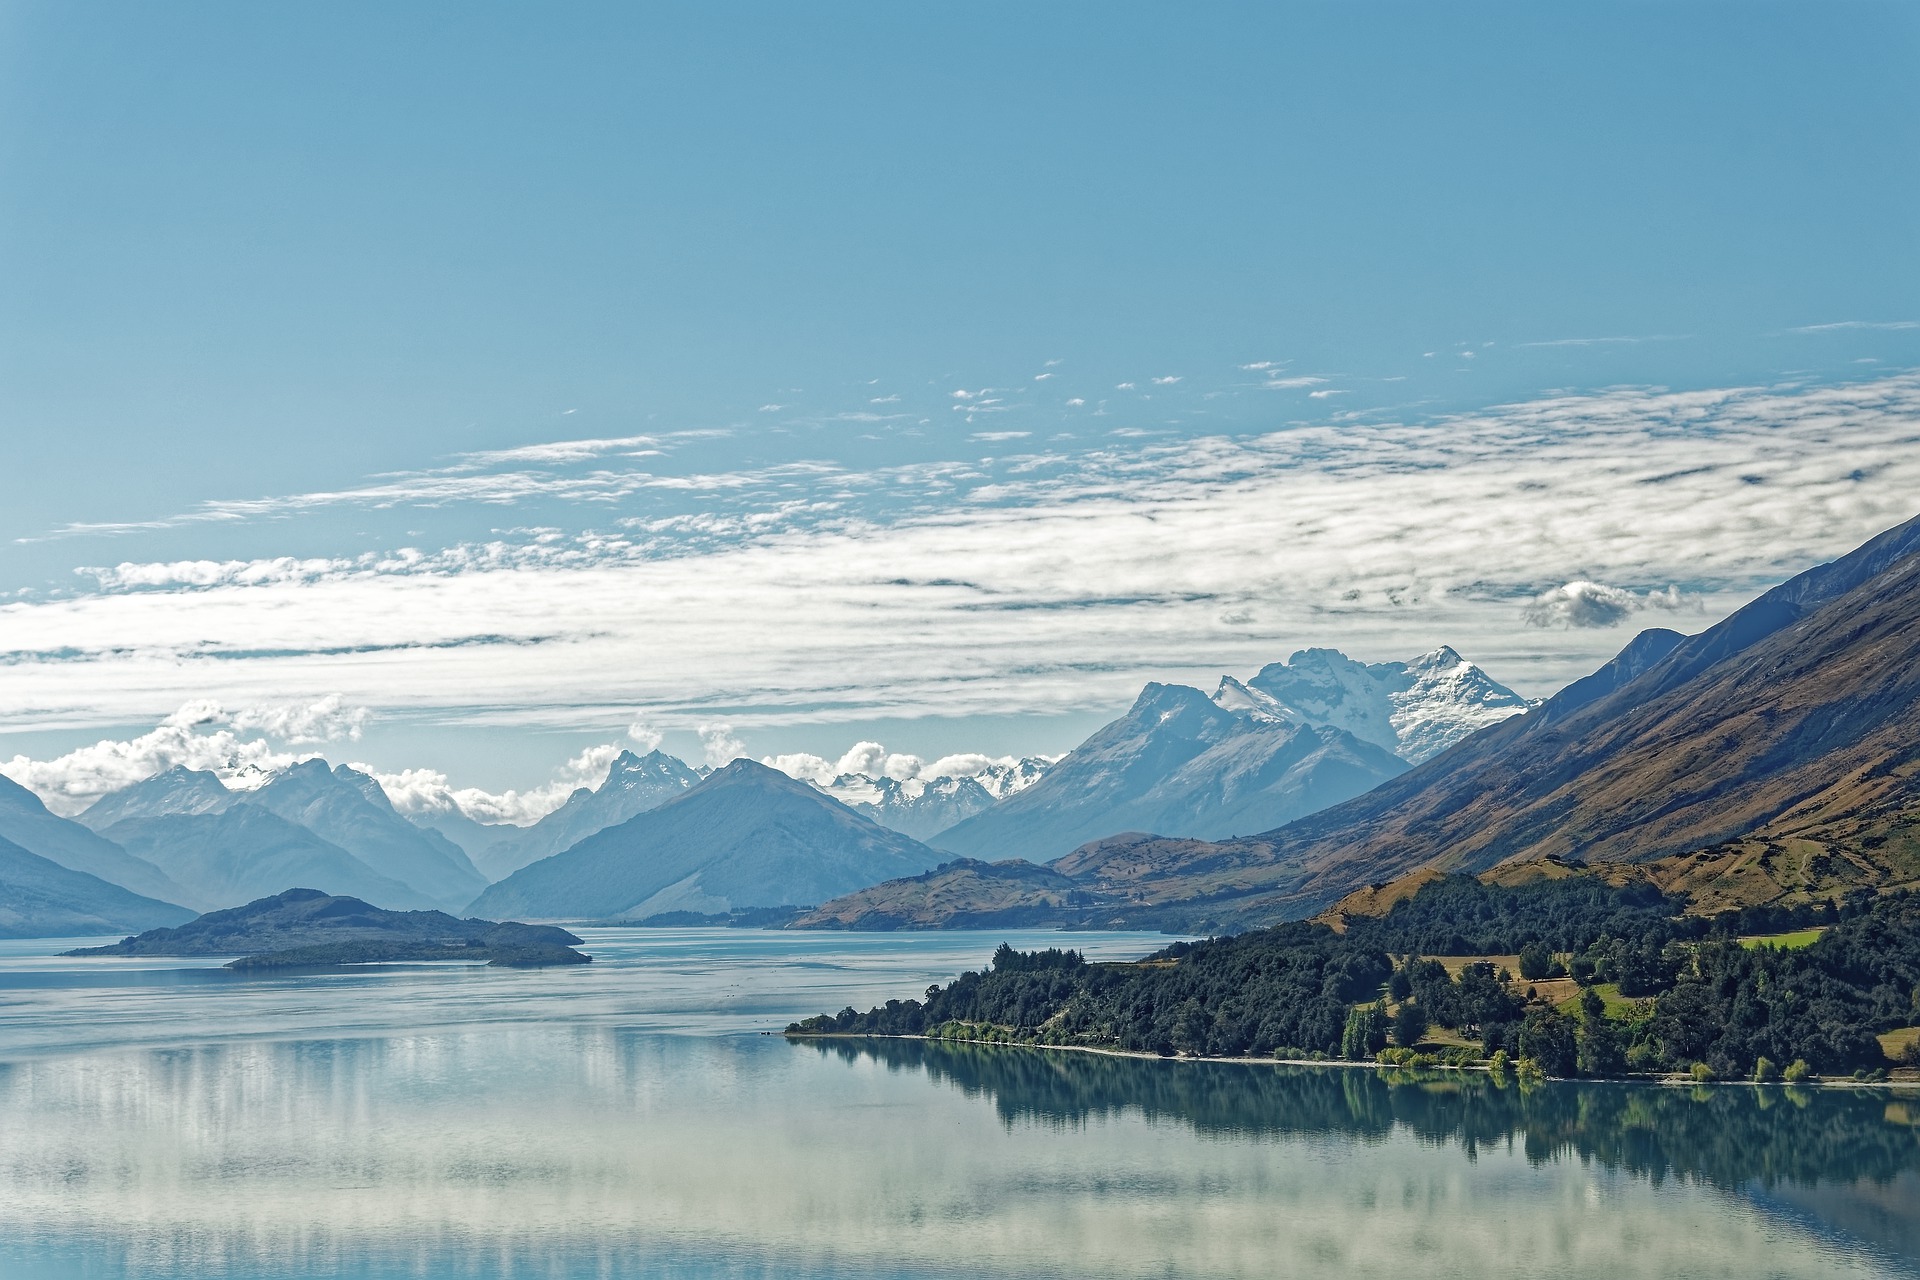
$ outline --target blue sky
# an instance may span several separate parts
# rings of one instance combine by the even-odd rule
[[[0,761],[140,734],[190,700],[271,727],[270,705],[330,706],[359,734],[329,753],[522,787],[629,723],[694,756],[700,739],[832,755],[858,735],[919,752],[1064,750],[1150,678],[1204,678],[1325,642],[1377,659],[1453,644],[1526,693],[1546,693],[1650,621],[1701,624],[1787,574],[1913,512],[1920,299],[1920,15],[1909,4],[92,6],[21,3],[0,10],[0,474]],[[1537,598],[1577,580],[1628,594],[1607,626],[1573,626]]]

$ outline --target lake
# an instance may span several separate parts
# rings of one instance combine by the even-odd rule
[[[1079,1053],[879,1041],[788,1042],[773,1032],[796,1016],[910,994],[983,962],[995,945],[1074,945],[1095,958],[1137,957],[1167,940],[1140,934],[969,933],[872,935],[583,929],[593,966],[533,972],[434,964],[244,979],[202,961],[60,960],[53,951],[95,940],[0,942],[0,1274],[9,1277],[905,1277],[1703,1277],[1920,1275],[1920,1093],[1559,1083],[1526,1092],[1472,1076],[1126,1059]]]

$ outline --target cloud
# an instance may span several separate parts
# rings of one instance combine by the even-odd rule
[[[1075,397],[1068,399],[1065,403],[1070,407],[1080,407],[1086,404],[1085,398]]]
[[[1323,399],[1345,394],[1350,394],[1346,391],[1334,389],[1322,389],[1308,392],[1311,399]]]
[[[705,723],[698,726],[696,731],[702,743],[706,763],[716,769],[745,755],[745,744],[733,733],[731,723]]]
[[[1899,331],[1920,328],[1920,321],[1907,320],[1879,322],[1854,320],[1849,320],[1791,328],[1789,332],[1804,334],[1809,334],[1845,330],[1880,330]]]
[[[1001,442],[1029,437],[1033,433],[1026,431],[993,431],[972,433],[969,438],[973,440],[987,442]]]
[[[1311,376],[1296,376],[1294,377],[1269,379],[1262,385],[1267,389],[1300,389],[1322,385],[1327,382],[1326,378]]]
[[[1650,608],[1673,612],[1698,604],[1670,585],[1666,590],[1638,595],[1627,589],[1586,580],[1576,580],[1543,592],[1526,605],[1523,615],[1528,625],[1537,627],[1604,628],[1617,626],[1635,613]]]
[[[559,808],[575,791],[583,787],[595,790],[605,782],[612,764],[624,748],[619,742],[594,745],[564,762],[547,784],[525,790],[510,789],[497,793],[478,788],[453,786],[444,772],[428,768],[411,768],[385,773],[366,763],[353,766],[375,778],[398,811],[411,817],[456,812],[481,823],[527,826]]]
[[[1158,386],[1167,386],[1176,384],[1183,380],[1180,376],[1175,375],[1171,376],[1165,376],[1155,377],[1151,379],[1152,384]]]
[[[1306,644],[1330,644],[1373,659],[1409,656],[1448,642],[1527,694],[1546,693],[1603,661],[1617,645],[1605,628],[1528,624],[1521,608],[1548,583],[1672,585],[1710,622],[1768,585],[1912,515],[1920,483],[1920,376],[1903,375],[1849,384],[1570,394],[1423,421],[1299,425],[1257,436],[1090,443],[1080,450],[853,470],[799,465],[684,477],[686,511],[621,521],[611,533],[526,531],[481,543],[324,560],[281,558],[120,563],[68,598],[18,598],[0,605],[0,727],[74,730],[155,721],[195,697],[243,707],[341,694],[348,704],[454,725],[598,726],[614,738],[636,717],[666,728],[846,723],[908,716],[1051,715],[1128,702],[1143,681],[1251,668]],[[1244,613],[1256,622],[1222,628],[1219,617]]]
[[[658,750],[664,739],[664,735],[659,731],[642,722],[636,721],[627,728],[627,737],[635,746],[642,755]]]
[[[1647,335],[1643,336],[1616,336],[1558,339],[1517,343],[1516,347],[1527,348],[1580,347],[1600,345],[1626,345],[1656,342],[1688,341],[1692,335]]]
[[[230,711],[212,700],[198,699],[183,704],[152,730],[128,740],[103,739],[45,761],[18,755],[0,765],[0,772],[36,793],[57,812],[72,815],[102,796],[176,766],[217,773],[227,784],[244,788],[258,784],[267,774],[318,753],[285,749],[359,739],[368,718],[367,708],[349,706],[336,694],[313,701],[258,705]]]

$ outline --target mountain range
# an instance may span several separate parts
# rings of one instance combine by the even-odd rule
[[[743,758],[715,771],[679,797],[590,836],[561,853],[524,867],[482,893],[469,908],[478,915],[537,919],[639,919],[679,912],[718,914],[741,908],[812,904],[882,880],[918,873],[940,862],[943,856],[917,841],[884,827],[782,772]]]
[[[1211,697],[1189,686],[1148,684],[1126,715],[1102,728],[1024,790],[929,839],[937,847],[976,858],[1054,859],[1089,841],[1132,831],[1208,839],[1267,830],[1360,794],[1479,730],[1525,710],[1529,703],[1445,646],[1406,663],[1363,664],[1331,649],[1308,649],[1264,668],[1245,684],[1227,676]]]
[[[643,757],[624,750],[611,764],[607,778],[598,788],[577,788],[561,806],[528,827],[484,826],[456,814],[460,823],[441,827],[449,815],[428,815],[414,818],[417,823],[439,830],[468,851],[476,868],[490,881],[497,881],[528,864],[559,853],[587,837],[674,798],[699,783],[701,775],[678,758],[654,749]]]
[[[166,899],[205,910],[229,906],[301,884],[319,885],[401,908],[461,908],[488,883],[457,845],[400,817],[379,784],[364,772],[314,759],[290,766],[253,791],[231,791],[213,773],[176,767],[103,797],[81,815],[90,837],[149,868],[166,883]]]
[[[1679,859],[1717,867],[1716,884],[1740,873],[1773,884],[1815,884],[1845,857],[1874,883],[1920,883],[1920,518],[1890,530],[1845,557],[1797,576],[1696,636],[1642,632],[1611,663],[1537,707],[1480,730],[1361,795],[1256,836],[1223,841],[1134,834],[1098,839],[1049,865],[1098,904],[1077,918],[1215,931],[1307,915],[1361,886],[1383,884],[1422,867],[1457,872],[1552,859],[1570,865]],[[841,920],[899,895],[877,885],[862,900],[824,904],[817,915]],[[1003,877],[978,887],[981,898],[1008,909]],[[949,883],[949,901],[964,901],[960,887]]]
[[[0,839],[0,937],[82,936],[133,932],[183,923],[195,914],[176,905],[141,896],[117,885],[27,851],[10,840]]]

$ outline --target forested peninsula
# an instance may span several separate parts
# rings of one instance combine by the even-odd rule
[[[1071,949],[1021,953],[1003,944],[987,968],[861,1013],[851,1008],[792,1024],[789,1036],[899,1036],[1075,1047],[1170,1056],[1336,1060],[1512,1068],[1524,1078],[1686,1073],[1697,1079],[1885,1078],[1887,1070],[1920,1065],[1920,897],[1892,892],[1792,908],[1756,908],[1709,917],[1682,913],[1686,902],[1640,880],[1612,884],[1600,875],[1578,873],[1517,884],[1486,883],[1472,876],[1437,876],[1378,914],[1292,922],[1231,937],[1176,943],[1134,963],[1089,963]]]

